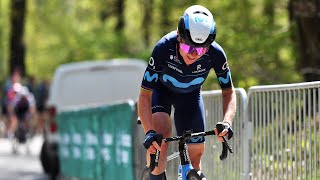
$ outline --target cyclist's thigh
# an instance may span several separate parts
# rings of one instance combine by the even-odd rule
[[[178,135],[182,135],[184,131],[189,130],[193,130],[193,132],[201,132],[205,130],[205,126],[204,107],[202,98],[200,94],[200,91],[196,92],[187,94],[181,94],[177,95],[175,99],[174,106],[175,110],[174,117],[177,133]],[[189,141],[186,142],[188,143],[201,143],[205,141],[204,137],[197,137],[199,138],[194,138]]]
[[[171,98],[169,97],[169,93],[167,89],[166,88],[162,88],[157,90],[153,90],[152,99],[152,125],[155,131],[167,137],[171,136],[172,127],[170,118],[171,108]]]

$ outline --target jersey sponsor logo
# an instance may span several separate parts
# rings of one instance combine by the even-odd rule
[[[228,68],[228,64],[229,63],[225,62],[222,67],[222,70],[226,70]]]
[[[193,75],[195,73],[200,73],[206,71],[206,69],[201,69],[201,64],[198,64],[197,66],[197,70],[196,71],[192,71]]]
[[[155,78],[155,82],[157,82],[158,78],[158,74],[156,73],[151,76],[149,72],[150,71],[146,71],[144,75],[144,79],[148,81],[148,82],[152,82]]]
[[[178,59],[179,58],[174,55],[170,55],[170,60],[172,60],[177,63],[182,64],[180,60]]]
[[[219,77],[218,79],[220,83],[221,85],[222,83],[225,84],[229,83],[230,79],[230,72],[227,72],[227,77],[226,78],[222,77]]]
[[[197,70],[200,70],[201,68],[201,64],[198,64],[197,66]]]
[[[154,60],[152,56],[149,61],[149,65],[152,66],[154,66]]]
[[[176,67],[170,64],[168,64],[168,67],[182,74],[183,74],[183,71],[180,69],[179,69]]]
[[[149,65],[153,68],[151,69],[155,69],[155,65],[154,67],[155,62],[152,56],[149,61]]]
[[[188,83],[184,83],[180,82],[176,79],[173,77],[169,75],[166,74],[162,76],[164,77],[162,78],[164,82],[166,82],[170,81],[175,87],[182,88],[187,88],[193,85],[197,85],[202,83],[204,82],[204,78],[200,77],[194,79],[190,82]]]

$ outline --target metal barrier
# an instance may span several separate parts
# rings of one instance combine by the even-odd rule
[[[236,88],[237,98],[237,111],[236,116],[233,121],[233,127],[235,131],[234,137],[229,141],[235,152],[229,156],[226,160],[220,162],[219,158],[222,148],[221,144],[216,137],[208,137],[206,140],[206,147],[204,155],[202,158],[202,170],[208,179],[233,179],[238,180],[246,170],[242,164],[242,161],[249,162],[249,154],[243,151],[243,143],[247,141],[247,139],[243,134],[243,126],[245,122],[244,117],[246,102],[246,93],[244,89],[240,88]],[[205,108],[206,126],[206,130],[212,130],[215,126],[216,123],[223,120],[222,101],[221,90],[216,90],[212,91],[204,91],[202,92]],[[142,147],[141,142],[144,140],[140,139],[138,146],[135,142],[135,149],[137,150],[135,154],[136,159],[135,163],[139,170],[136,173],[136,178],[139,179],[142,168],[143,170],[145,159],[145,151]],[[167,163],[166,175],[168,179],[177,179],[177,174],[179,161],[179,157]],[[172,142],[169,146],[168,155],[171,153],[176,152],[178,145]],[[137,126],[136,131],[137,137],[141,136],[144,137],[142,127]],[[174,124],[173,122],[173,135],[176,135]],[[224,175],[228,172],[228,176]],[[246,138],[246,140],[242,139]]]
[[[249,151],[245,151],[244,146],[248,139],[243,132],[243,125],[246,123],[244,118],[246,105],[246,100],[247,96],[245,90],[241,88],[236,88],[237,100],[237,111],[232,126],[235,132],[234,137],[229,141],[234,150],[233,154],[228,153],[228,158],[223,161],[219,159],[222,147],[221,142],[218,141],[216,137],[206,139],[206,147],[204,155],[202,158],[202,170],[208,179],[233,179],[237,180],[242,179],[243,174],[248,170],[243,166],[242,162],[249,161]],[[213,129],[215,127],[216,123],[223,120],[223,112],[221,90],[216,90],[212,91],[207,91],[203,92],[203,97],[205,106],[206,120],[206,129],[209,130]]]
[[[229,155],[227,159],[221,162],[219,158],[221,150],[221,143],[215,138],[207,138],[205,152],[202,158],[202,170],[208,179],[306,179],[320,179],[320,82],[314,82],[278,85],[256,86],[249,88],[248,98],[244,89],[236,88],[237,98],[237,110],[236,115],[233,121],[233,128],[235,133],[235,137],[231,139],[230,143],[234,149],[234,153]],[[222,103],[222,98],[220,89],[215,91],[205,91],[202,93],[205,106],[206,125],[206,130],[213,129],[216,123],[223,120]],[[168,179],[177,179],[177,169],[179,160],[175,158],[174,162],[168,163],[167,170]],[[169,145],[169,153],[177,150],[177,146]]]
[[[244,152],[242,148],[243,141],[247,142],[248,139],[243,134],[244,115],[246,104],[246,93],[244,89],[240,88],[236,88],[237,100],[237,112],[235,117],[233,121],[233,127],[235,131],[234,138],[231,139],[230,142],[234,150],[234,154],[229,154],[229,156],[226,160],[222,161],[219,158],[222,149],[222,145],[216,137],[210,137],[206,138],[206,146],[204,154],[202,157],[202,166],[201,170],[205,175],[207,179],[232,179],[239,180],[245,170],[242,164],[243,161],[249,162],[249,154]],[[206,126],[206,130],[211,130],[215,127],[216,123],[223,120],[222,99],[221,90],[214,90],[212,91],[203,91],[202,94],[204,102],[205,110]],[[177,179],[177,175],[179,160],[178,158],[168,163],[167,168],[167,175],[168,179]],[[173,152],[177,151],[177,144],[171,143],[168,152]],[[175,133],[175,129],[173,126],[173,134]],[[225,173],[229,173],[227,177]],[[246,140],[242,139],[246,138]]]
[[[240,180],[244,173],[245,172],[250,170],[244,168],[242,162],[249,162],[250,158],[249,157],[248,149],[244,152],[243,147],[244,142],[248,143],[248,138],[244,135],[243,130],[243,126],[245,122],[244,116],[246,104],[246,93],[244,89],[240,88],[236,88],[237,100],[237,110],[236,115],[233,121],[233,128],[235,131],[234,138],[231,139],[230,142],[234,150],[234,154],[229,154],[229,156],[226,160],[222,161],[219,158],[222,149],[222,145],[216,137],[210,137],[206,138],[206,148],[204,154],[202,158],[202,171],[205,175],[207,179],[231,179]],[[203,91],[202,94],[204,102],[205,110],[206,126],[206,130],[211,130],[215,127],[216,123],[223,120],[222,98],[221,94],[221,90],[216,90],[212,91]],[[177,179],[177,169],[179,162],[178,158],[167,164],[167,175],[168,179]],[[169,145],[169,152],[173,152],[177,151],[177,145],[173,143]],[[227,177],[225,173],[229,173]],[[175,129],[173,126],[173,132]]]
[[[320,148],[320,122],[319,118],[320,108],[320,82],[312,82],[308,83],[302,83],[282,85],[258,86],[249,88],[248,97],[247,112],[249,123],[248,130],[251,130],[251,161],[250,166],[252,179],[319,179],[320,175],[320,158],[319,154]]]

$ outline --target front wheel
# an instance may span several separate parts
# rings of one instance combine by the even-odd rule
[[[141,180],[150,180],[149,175],[150,171],[148,167],[146,165],[142,172]]]
[[[141,180],[150,180],[150,175],[149,177],[150,171],[150,170],[146,165],[145,168],[144,168],[141,176]],[[167,180],[165,172],[164,175],[163,180]]]
[[[194,169],[193,169],[189,171],[187,175],[187,180],[206,180],[205,175],[204,177],[203,173],[200,172],[202,171],[198,171]]]

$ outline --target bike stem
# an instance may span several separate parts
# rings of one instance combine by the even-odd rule
[[[180,154],[181,165],[191,164],[190,157],[189,158],[188,148],[186,142],[187,140],[191,138],[192,131],[187,131],[182,135],[182,139],[180,139],[179,143],[179,147],[178,147]]]
[[[189,158],[188,148],[186,143],[182,144],[179,143],[179,149],[180,155],[181,165],[191,164],[190,157]]]

